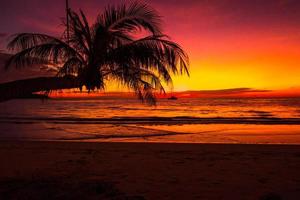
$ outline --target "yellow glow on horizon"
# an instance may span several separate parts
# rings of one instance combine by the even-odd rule
[[[268,52],[263,54],[259,53],[245,57],[236,53],[236,57],[229,56],[224,58],[215,56],[216,57],[204,58],[194,58],[191,63],[190,69],[191,75],[190,77],[184,76],[174,76],[174,91],[193,90],[210,90],[232,88],[243,88],[241,87],[260,89],[275,89],[273,90],[283,89],[300,86],[300,57],[298,52],[288,52],[280,53]]]

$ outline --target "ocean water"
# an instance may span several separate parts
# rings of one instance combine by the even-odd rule
[[[96,99],[71,99],[27,100],[16,100],[0,103],[0,140],[56,140],[91,141],[95,142],[102,141],[149,142],[177,142],[200,143],[261,143],[294,144],[300,144],[300,98],[248,98],[236,99],[232,98],[190,99],[169,100],[165,99],[159,99],[157,106],[146,105],[135,99],[109,98],[100,98]]]

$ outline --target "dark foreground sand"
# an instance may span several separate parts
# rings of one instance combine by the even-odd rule
[[[156,199],[210,199],[214,200],[225,199],[251,200],[260,199],[277,199],[296,200],[300,199],[300,146],[258,145],[186,144],[101,143],[53,142],[0,142],[0,199]]]

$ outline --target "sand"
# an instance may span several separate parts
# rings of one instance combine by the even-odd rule
[[[0,197],[12,199],[103,199],[183,199],[238,199],[242,200],[267,199],[267,196],[274,197],[268,199],[300,199],[300,146],[292,145],[271,145],[207,144],[169,144],[147,143],[93,143],[71,142],[4,142],[0,143]]]

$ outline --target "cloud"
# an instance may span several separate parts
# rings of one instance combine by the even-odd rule
[[[249,93],[253,93],[253,92],[257,93],[270,92],[270,90],[261,90],[249,88],[234,88],[232,89],[228,89],[216,90],[200,91],[198,92],[209,94],[234,94]]]
[[[188,98],[201,98],[206,97],[211,98],[220,97],[262,97],[270,95],[272,95],[276,91],[268,90],[264,90],[248,88],[233,88],[231,89],[209,90],[190,91],[178,92],[174,92],[175,95],[181,98],[183,97]]]

